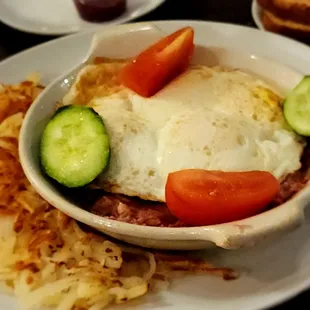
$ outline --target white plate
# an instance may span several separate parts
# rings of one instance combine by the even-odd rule
[[[0,21],[12,27],[22,31],[47,35],[60,35],[92,29],[104,25],[124,23],[137,18],[153,10],[167,0],[127,0],[128,6],[127,11],[117,18],[111,21],[100,23],[92,23],[82,20],[79,16],[72,0],[0,0]]]
[[[170,290],[160,294],[147,296],[142,302],[127,305],[115,309],[138,310],[187,310],[191,309],[200,310],[208,309],[227,310],[252,310],[265,309],[294,296],[310,286],[310,209],[306,213],[305,225],[294,232],[279,239],[266,241],[254,248],[230,251],[215,249],[204,253],[208,259],[220,265],[241,268],[247,271],[239,280],[228,282],[209,276],[200,276],[185,278],[175,282]],[[154,25],[166,32],[171,32],[186,25],[194,26],[196,33],[196,42],[205,45],[229,46],[241,49],[245,52],[268,57],[290,66],[306,74],[306,70],[310,67],[310,50],[307,46],[277,35],[235,25],[206,22],[182,21],[154,22]],[[29,72],[38,71],[42,73],[42,82],[47,83],[60,74],[73,68],[78,62],[82,61],[88,49],[92,36],[91,31],[61,38],[37,47],[10,58],[0,64],[0,77],[5,83],[16,82],[24,78]],[[0,294],[0,309],[17,309],[13,298]],[[213,33],[212,42],[208,33]]]
[[[256,0],[253,0],[252,3],[251,11],[253,19],[257,27],[262,30],[265,30],[262,21],[262,9],[259,4],[258,4]]]

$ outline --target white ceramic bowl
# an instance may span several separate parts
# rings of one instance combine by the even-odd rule
[[[53,113],[56,101],[61,99],[67,91],[81,65],[80,63],[77,67],[66,73],[48,86],[37,99],[28,111],[21,130],[19,151],[21,163],[27,177],[37,191],[51,204],[73,218],[113,237],[134,244],[146,247],[165,249],[196,249],[205,248],[216,245],[223,248],[232,249],[254,245],[259,241],[269,236],[296,228],[303,222],[304,214],[304,209],[310,197],[310,188],[308,187],[298,193],[294,198],[282,205],[253,217],[234,222],[211,226],[184,228],[168,228],[140,226],[107,219],[87,212],[67,199],[41,172],[38,157],[38,148],[41,133]],[[194,57],[193,62],[210,65],[219,64],[240,68],[258,75],[285,92],[295,86],[302,79],[302,74],[289,67],[266,58],[260,57],[251,53],[244,53],[236,48],[236,44],[232,44],[233,40],[226,40],[227,33],[216,32],[216,23],[214,27],[202,27],[195,29],[196,33],[195,39],[197,46]],[[164,29],[158,29],[151,24],[137,23],[110,27],[96,34],[89,52],[85,59],[86,62],[94,56],[119,57],[129,57],[134,55],[159,37],[164,35]],[[251,35],[253,39],[261,39],[261,33],[253,29]]]

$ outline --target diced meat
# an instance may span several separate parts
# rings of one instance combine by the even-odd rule
[[[309,174],[310,170],[310,146],[309,141],[305,148],[301,159],[302,167],[297,171],[293,173],[288,175],[285,180],[281,184],[280,191],[278,195],[273,202],[271,208],[282,204],[287,201],[291,198],[306,186],[310,176]]]
[[[95,214],[124,222],[141,225],[164,227],[181,227],[185,225],[172,215],[164,203],[157,203],[143,200],[136,198],[126,197],[119,195],[106,194],[97,201],[90,211]]]

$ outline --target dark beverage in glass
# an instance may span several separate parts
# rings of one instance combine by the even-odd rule
[[[108,21],[113,19],[121,15],[126,9],[127,1],[125,0],[74,0],[75,5],[81,18],[87,21],[93,22],[97,22]]]

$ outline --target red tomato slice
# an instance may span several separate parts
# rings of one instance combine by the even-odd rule
[[[148,97],[152,96],[166,85],[173,79],[187,68],[192,58],[194,47],[193,38],[194,40],[194,31],[191,27],[187,27],[181,29],[170,35],[162,39],[141,53],[131,62],[123,68],[120,74],[120,79],[121,83],[141,96]]]
[[[264,210],[269,203],[275,198],[280,189],[280,183],[273,175],[268,172],[261,171],[235,172],[211,171],[195,169],[190,169],[176,172],[169,174],[166,186],[166,202],[168,207],[172,214],[185,223],[194,226],[218,224],[238,220],[252,216]]]

